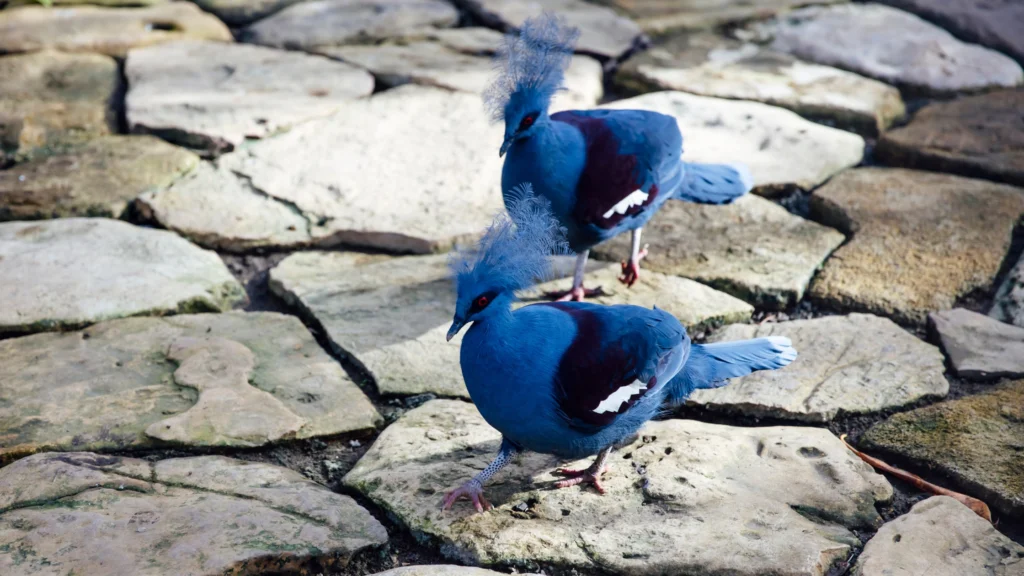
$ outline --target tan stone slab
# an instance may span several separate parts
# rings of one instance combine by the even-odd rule
[[[141,8],[107,8],[92,6],[80,6],[56,9],[34,6],[0,11],[0,53],[25,52],[50,48],[68,52],[96,52],[122,58],[132,48],[185,38],[204,39],[231,42],[233,38],[230,31],[221,21],[206,13],[190,2],[168,2]]]
[[[962,377],[981,380],[1007,377],[1016,378],[1024,377],[1024,328],[1004,323],[985,315],[961,308],[937,312],[929,314],[929,324],[937,335],[954,369]]]
[[[678,29],[699,29],[716,28],[727,23],[763,18],[807,4],[809,0],[602,0],[635,20],[646,31],[653,34],[662,34]],[[841,3],[848,0],[814,0],[815,4]]]
[[[651,422],[612,456],[602,482],[608,493],[601,495],[589,488],[552,489],[556,458],[528,452],[500,472],[484,489],[495,509],[480,515],[463,501],[444,514],[439,508],[444,493],[472,477],[492,459],[500,441],[499,433],[488,426],[470,403],[436,399],[412,411],[386,429],[343,482],[385,508],[415,535],[437,542],[443,555],[461,563],[526,565],[548,563],[587,572],[599,569],[621,574],[734,574],[739,576],[773,574],[823,576],[834,561],[847,558],[859,542],[851,529],[872,529],[882,524],[873,504],[892,498],[892,488],[826,430],[807,427],[740,428],[679,420]]]
[[[9,460],[42,450],[118,450],[148,448],[165,445],[255,447],[281,440],[307,438],[370,429],[382,421],[378,413],[337,362],[324,352],[298,319],[276,313],[235,313],[187,315],[164,318],[135,318],[104,322],[76,332],[40,334],[0,341],[0,415],[11,433],[0,437],[0,460]]]
[[[1024,191],[1009,186],[936,173],[897,169],[861,168],[842,173],[812,195],[811,208],[814,218],[852,236],[829,260],[811,287],[811,296],[839,308],[872,312],[907,323],[923,323],[928,312],[952,308],[957,299],[975,290],[989,288],[1010,245],[1013,228],[1024,210]]]

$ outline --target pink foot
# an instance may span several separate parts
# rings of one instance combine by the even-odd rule
[[[635,282],[639,280],[640,274],[639,262],[648,255],[648,251],[647,244],[643,249],[638,252],[636,258],[629,261],[623,261],[621,264],[623,274],[617,279],[628,287],[632,287]]]
[[[605,494],[605,490],[600,483],[600,476],[605,472],[605,468],[595,471],[588,468],[583,470],[560,469],[555,471],[556,474],[566,476],[567,480],[560,480],[555,482],[555,487],[560,489],[582,484],[591,483],[599,494]]]
[[[582,287],[578,287],[562,292],[546,292],[543,297],[557,301],[583,301],[585,298],[606,295],[601,287],[594,289],[586,289]]]
[[[493,508],[492,504],[484,497],[482,487],[478,482],[471,480],[465,483],[458,488],[448,493],[443,501],[442,510],[449,510],[455,502],[462,498],[469,499],[472,503],[477,512],[484,512]]]

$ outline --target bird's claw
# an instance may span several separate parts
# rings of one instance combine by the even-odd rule
[[[606,295],[601,286],[594,289],[586,289],[581,286],[565,291],[548,292],[544,294],[545,298],[557,301],[582,301],[586,298]]]
[[[596,469],[589,468],[580,470],[564,469],[559,469],[554,472],[557,474],[568,478],[564,480],[555,481],[555,487],[560,489],[588,483],[592,484],[599,494],[605,494],[605,490],[600,482],[600,477],[604,472],[606,468]]]
[[[624,284],[628,287],[632,287],[638,280],[640,276],[640,270],[639,265],[640,261],[648,255],[648,245],[646,243],[643,248],[636,254],[635,258],[631,258],[628,262],[624,260],[621,264],[622,270],[622,275],[618,278],[620,282]]]
[[[462,498],[466,498],[470,500],[477,512],[493,509],[493,505],[484,497],[482,487],[478,481],[470,480],[463,484],[458,488],[448,493],[443,502],[442,511],[450,509],[455,502]]]

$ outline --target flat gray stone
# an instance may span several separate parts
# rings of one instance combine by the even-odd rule
[[[1018,576],[1024,573],[1024,548],[996,530],[993,526],[958,501],[948,496],[933,496],[914,505],[909,512],[884,525],[867,543],[851,573],[855,576],[960,576],[978,574],[991,574],[999,576]]]
[[[218,165],[247,179],[260,195],[282,202],[309,221],[309,236],[317,245],[355,244],[402,252],[428,253],[448,250],[457,240],[479,234],[503,207],[499,187],[501,162],[496,151],[502,139],[502,127],[491,124],[477,95],[410,85],[389,90],[368,99],[353,101],[333,116],[304,123],[283,134],[257,142],[219,158]],[[221,235],[221,226],[205,231],[210,235]],[[247,220],[224,225],[231,228],[251,223]],[[221,216],[232,220],[232,212]]]
[[[760,103],[713,98],[679,92],[665,91],[616,101],[602,107],[616,109],[638,109],[651,110],[675,117],[683,136],[683,160],[697,162],[742,162],[750,169],[754,182],[754,193],[771,196],[796,187],[809,191],[840,171],[858,164],[863,157],[864,141],[860,136],[809,121],[788,110]]]
[[[816,319],[754,325],[731,325],[712,335],[709,341],[716,342],[771,336],[789,337],[800,354],[790,365],[780,370],[759,372],[733,380],[721,388],[696,391],[688,400],[715,410],[733,412],[760,417],[771,417],[813,422],[829,422],[839,414],[861,414],[896,409],[921,400],[943,398],[948,392],[948,383],[944,376],[944,358],[937,348],[918,339],[888,319],[862,314],[852,314],[848,316],[829,316]]]
[[[914,92],[932,95],[946,95],[966,91],[977,91],[1000,87],[1011,87],[1024,83],[1024,73],[1019,65],[1007,56],[980,46],[962,42],[946,31],[912,14],[879,4],[844,3],[832,6],[804,8],[790,12],[763,26],[761,32],[772,37],[771,47],[806,60],[850,70]]]
[[[117,118],[112,104],[119,90],[121,81],[117,63],[113,58],[97,54],[70,54],[49,50],[0,58],[0,76],[5,80],[0,85],[0,156],[6,150],[22,156],[117,131]]]
[[[752,44],[732,40],[710,33],[681,35],[664,41],[625,63],[616,74],[616,82],[630,91],[678,90],[705,96],[756,101],[786,108],[805,116],[824,120],[870,134],[880,133],[906,112],[898,89],[881,82],[829,66],[805,62],[790,55]]]
[[[189,38],[232,42],[233,38],[229,29],[220,20],[204,12],[190,2],[167,2],[139,8],[110,8],[91,6],[79,6],[57,9],[35,6],[0,11],[0,53],[28,52],[50,48],[67,52],[95,52],[123,58],[130,49],[169,41]]]
[[[112,7],[133,7],[146,6],[168,2],[172,0],[49,0],[49,5],[57,6],[94,5]],[[5,5],[5,9],[20,6],[36,6],[43,3],[36,0],[8,0]]]
[[[298,123],[332,114],[354,99],[368,96],[373,92],[374,80],[369,73],[344,63],[317,56],[250,45],[199,41],[179,41],[133,50],[128,54],[125,71],[129,86],[126,102],[126,115],[130,131],[153,133],[178,144],[203,151],[207,155],[215,155],[234,149],[248,139],[257,139],[285,130]]]
[[[413,395],[430,392],[438,395],[468,398],[459,363],[461,333],[450,342],[444,340],[454,312],[454,292],[445,255],[418,257],[394,257],[332,252],[302,252],[289,257],[270,271],[270,287],[273,292],[318,321],[334,346],[350,356],[373,376],[381,394]],[[677,317],[693,331],[726,322],[748,320],[753,310],[749,305],[709,288],[683,279],[648,273],[630,290],[618,287],[615,278],[618,266],[594,263],[587,280],[593,285],[604,284],[610,294],[597,300],[607,304],[626,303],[645,306],[657,305]],[[565,281],[542,285],[539,290],[561,288]]]
[[[951,309],[958,298],[978,289],[989,289],[1011,244],[1013,230],[1024,209],[1024,190],[1005,185],[937,173],[898,169],[860,168],[837,175],[810,198],[813,218],[852,236],[828,261],[810,289],[811,296],[837,308],[865,311],[891,317],[902,323],[923,324],[929,311]]]
[[[942,102],[935,102],[919,110],[909,124],[885,133],[879,140],[876,150],[877,157],[887,164],[943,172],[949,172],[1024,186],[1024,117],[1019,113],[1024,105],[1024,89],[999,91]]]
[[[612,455],[602,482],[608,493],[602,496],[589,488],[552,489],[553,471],[561,463],[554,457],[528,452],[501,472],[484,489],[496,508],[480,515],[464,502],[444,514],[439,508],[444,493],[473,476],[494,457],[501,435],[485,423],[473,405],[461,401],[435,400],[409,412],[385,430],[343,482],[383,507],[415,534],[437,542],[443,555],[465,564],[528,566],[545,562],[585,572],[600,570],[638,576],[659,574],[808,575],[823,576],[833,562],[847,558],[859,542],[851,529],[868,529],[882,525],[874,504],[892,497],[892,487],[825,430],[807,427],[740,428],[680,420],[650,422],[640,431],[640,436]]]
[[[779,310],[799,301],[815,273],[825,260],[844,240],[844,236],[835,230],[796,216],[771,201],[747,195],[726,206],[714,206],[677,202],[667,202],[644,228],[643,241],[650,244],[649,254],[641,264],[642,269],[685,277],[704,283],[756,305]],[[593,249],[594,257],[616,261],[627,259],[629,252],[629,235],[621,235]]]
[[[27,333],[47,330],[75,328],[98,321],[130,316],[226,310],[246,299],[245,292],[216,254],[199,248],[171,232],[142,228],[120,221],[101,218],[67,218],[40,222],[11,222],[0,224],[0,299],[0,333]]]
[[[0,341],[0,415],[11,433],[0,438],[0,461],[7,461],[42,450],[120,450],[159,447],[164,445],[254,447],[276,442],[371,429],[382,421],[377,411],[335,360],[323,351],[298,319],[281,314],[232,312],[223,314],[184,315],[162,318],[133,318],[103,322],[75,332],[39,334]]]
[[[993,2],[986,0],[880,0],[884,3],[917,14],[951,32],[959,38],[991,48],[1014,58],[1019,62],[1024,62],[1024,37],[1019,33],[1024,27],[1024,4],[1017,2]]]
[[[120,218],[137,195],[150,190],[165,188],[198,164],[199,160],[193,153],[150,136],[103,136],[72,147],[63,153],[47,156],[17,165],[0,173],[0,220],[29,220],[75,216],[94,216]]]
[[[971,379],[993,379],[1024,376],[1024,328],[1006,324],[982,314],[959,308],[930,314],[929,321],[941,341],[944,350],[955,370],[960,376]]]
[[[389,38],[400,38],[419,35],[432,28],[444,28],[454,26],[458,21],[458,13],[453,6],[444,0],[313,0],[294,4],[244,29],[241,38],[246,42],[293,50],[315,50],[323,47],[350,44],[372,43]]]
[[[993,306],[988,315],[998,320],[1024,328],[1024,253],[999,287],[995,296]]]
[[[241,27],[266,17],[288,6],[304,0],[192,0],[205,11],[213,14],[232,27]]]
[[[342,566],[358,551],[387,543],[386,529],[350,497],[337,494],[286,468],[216,456],[166,459],[155,462],[83,452],[34,455],[0,469],[0,483],[6,488],[0,498],[0,568],[6,574],[52,574],[56,572],[80,574],[177,574],[204,575],[304,572],[317,565]]]
[[[612,5],[619,11],[634,19],[647,32],[660,35],[679,29],[688,29],[692,30],[716,28],[729,23],[763,18],[808,4],[807,0],[607,0],[603,2]],[[815,0],[814,4],[827,4],[843,2],[848,0]]]
[[[613,59],[621,57],[640,43],[642,34],[640,27],[632,21],[617,14],[610,8],[579,0],[548,0],[544,2],[524,2],[517,0],[454,0],[490,27],[501,29],[518,29],[528,18],[541,15],[545,11],[564,17],[568,24],[580,29],[580,36],[576,46],[577,51]]]
[[[409,565],[378,573],[373,576],[494,576],[505,573],[488,570],[481,568],[452,565]]]
[[[457,28],[438,31],[423,39],[370,45],[352,45],[321,48],[318,52],[369,70],[383,85],[392,86],[413,83],[479,94],[483,93],[494,77],[493,56],[504,37],[500,32],[484,28]],[[572,59],[565,75],[565,90],[555,94],[551,110],[588,108],[597,104],[603,95],[603,72],[601,64],[592,58],[576,55]]]
[[[1024,475],[1020,455],[1024,447],[1024,379],[996,387],[991,391],[898,414],[868,429],[861,442],[865,450],[878,452],[893,463],[905,462],[914,469],[925,470],[944,481],[944,486],[957,489],[986,502],[994,512],[1018,518],[1024,513]]]

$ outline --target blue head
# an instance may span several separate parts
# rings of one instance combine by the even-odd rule
[[[546,121],[550,101],[555,93],[563,88],[564,72],[570,63],[576,41],[579,35],[578,29],[568,26],[564,19],[549,13],[545,13],[540,16],[526,20],[517,35],[507,35],[496,57],[498,74],[483,95],[494,121],[505,121],[505,137],[499,155],[503,155],[515,140],[528,137]]]
[[[548,279],[552,274],[551,255],[568,254],[565,232],[551,212],[547,200],[533,194],[531,184],[524,184],[512,191],[506,203],[508,214],[500,213],[475,246],[461,248],[452,254],[449,263],[453,273],[457,289],[456,308],[452,325],[447,336],[449,341],[468,322],[482,321],[493,315],[507,313],[516,296],[515,292],[532,286],[536,283]]]

